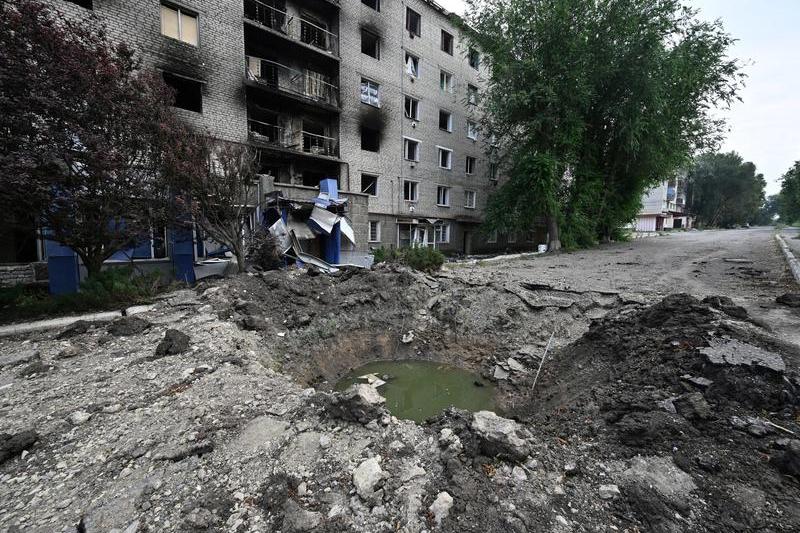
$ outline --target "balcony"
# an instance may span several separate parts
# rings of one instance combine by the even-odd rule
[[[283,127],[271,123],[248,119],[249,139],[255,143],[268,146],[286,151],[293,151],[311,155],[332,158],[338,158],[338,142],[336,138],[316,134],[302,130],[296,131],[290,131]]]
[[[332,84],[329,77],[317,72],[307,69],[300,71],[274,61],[247,55],[247,68],[246,73],[247,79],[254,82],[259,86],[275,91],[288,94],[315,103],[324,104],[338,110],[339,104],[339,96],[338,87]]]
[[[244,0],[244,15],[246,19],[259,26],[293,41],[298,42],[308,47],[338,58],[339,46],[338,36],[312,21],[305,18],[295,19],[286,12],[268,5],[258,0]]]

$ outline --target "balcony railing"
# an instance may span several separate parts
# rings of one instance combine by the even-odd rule
[[[338,157],[338,143],[336,138],[315,134],[301,130],[292,132],[283,127],[274,124],[249,118],[248,122],[250,139],[255,142],[301,151],[307,153],[332,157]]]
[[[330,82],[330,78],[320,73],[308,69],[301,71],[273,61],[247,55],[247,77],[271,89],[298,95],[313,101],[321,102],[338,107],[339,102],[338,88]]]
[[[244,13],[245,17],[261,25],[281,33],[292,39],[312,46],[330,54],[338,56],[339,45],[338,36],[325,28],[311,21],[302,18],[298,20],[288,15],[288,13],[258,0],[244,0]]]

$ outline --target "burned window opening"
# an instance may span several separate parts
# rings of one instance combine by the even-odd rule
[[[378,35],[367,30],[361,29],[361,52],[364,54],[376,59],[380,59],[380,39]]]
[[[174,91],[174,106],[183,109],[195,112],[202,113],[202,83],[198,81],[189,79],[166,72],[163,75],[164,82]]]
[[[374,152],[378,152],[380,147],[380,134],[379,130],[362,125],[360,130],[361,136],[361,149],[364,150]]]

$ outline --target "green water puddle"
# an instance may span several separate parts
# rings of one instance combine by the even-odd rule
[[[493,384],[466,370],[455,366],[427,361],[407,360],[403,361],[379,361],[370,363],[355,369],[337,383],[335,389],[341,391],[356,383],[366,383],[360,376],[371,374],[383,379],[387,375],[386,383],[377,389],[386,399],[386,407],[396,417],[420,422],[439,413],[450,406],[472,411],[487,410],[495,410]]]

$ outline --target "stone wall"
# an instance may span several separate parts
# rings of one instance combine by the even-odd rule
[[[25,264],[8,264],[0,265],[0,287],[5,288],[20,285],[27,285],[46,281],[47,277],[46,263],[29,263]]]

